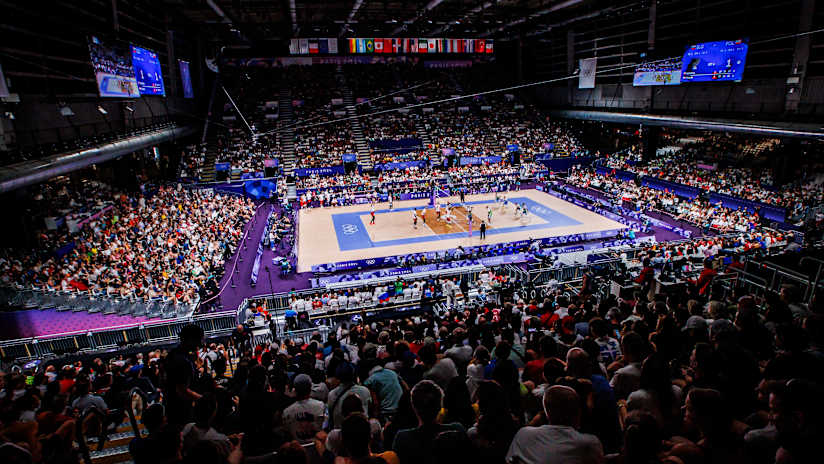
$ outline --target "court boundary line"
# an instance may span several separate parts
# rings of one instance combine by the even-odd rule
[[[461,204],[460,205],[456,207],[454,208],[456,211],[461,213],[463,217],[467,219],[467,223],[469,227],[469,224],[468,215],[462,211],[457,211],[457,208],[459,207],[467,208]],[[463,232],[465,232],[469,233],[469,231],[468,229],[464,229],[463,227],[459,225]]]

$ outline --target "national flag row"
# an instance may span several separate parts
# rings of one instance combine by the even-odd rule
[[[305,38],[303,39],[291,39],[289,49],[291,55],[322,54],[338,54],[338,38]]]
[[[494,42],[492,39],[458,39],[436,38],[348,38],[349,52],[354,54],[385,53],[403,54],[414,53],[439,53],[448,54],[459,53],[492,54]]]

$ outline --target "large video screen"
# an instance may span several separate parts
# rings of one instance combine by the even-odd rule
[[[635,70],[633,84],[635,86],[677,85],[681,83],[681,59],[666,59],[643,63],[637,66]]]
[[[748,48],[746,40],[736,40],[734,41],[722,41],[701,43],[689,46],[683,56],[681,82],[736,81],[740,81],[743,76]]]
[[[178,60],[183,91],[184,98],[188,98],[189,99],[194,98],[189,65],[189,62],[181,60]]]
[[[98,37],[90,36],[89,41],[89,48],[90,58],[97,84],[99,95],[103,97],[128,98],[139,97],[140,95],[133,68],[131,56],[128,52],[113,45],[104,44]]]
[[[137,83],[140,95],[158,95],[165,96],[165,92],[160,64],[156,52],[133,45],[132,46],[132,62]]]

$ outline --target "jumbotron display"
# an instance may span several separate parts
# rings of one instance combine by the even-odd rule
[[[736,40],[734,41],[723,41],[700,43],[689,46],[683,56],[681,78],[682,82],[733,81],[740,81],[743,76],[748,48],[748,43],[744,40]]]
[[[633,86],[679,85],[681,82],[681,59],[667,59],[643,63],[636,67],[634,75]]]
[[[106,44],[96,37],[92,35],[89,39],[89,50],[91,62],[97,83],[98,90],[100,97],[129,98],[138,97],[140,93],[132,64],[132,57],[128,52],[113,45]]]
[[[133,45],[132,46],[132,62],[134,69],[134,75],[136,79],[140,95],[158,95],[165,96],[165,91],[160,64],[156,52]]]

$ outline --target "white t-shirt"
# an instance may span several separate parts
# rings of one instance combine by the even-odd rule
[[[632,363],[617,370],[611,379],[610,384],[614,391],[617,399],[624,399],[632,393],[640,388],[640,382],[641,372],[640,363]]]
[[[312,441],[316,433],[322,430],[323,425],[326,418],[326,405],[322,402],[316,399],[308,398],[294,403],[288,407],[283,412],[283,420],[284,424],[294,438],[302,443],[307,443]]]
[[[340,427],[343,420],[342,413],[342,406],[344,398],[337,399],[343,393],[344,397],[353,394],[357,395],[362,404],[364,412],[368,412],[371,401],[371,393],[369,389],[361,385],[354,385],[347,389],[345,385],[341,385],[329,392],[327,403],[330,419],[334,427]]]
[[[580,433],[573,428],[568,426],[545,425],[540,427],[525,427],[519,430],[513,440],[507,454],[507,462],[511,462],[515,458],[525,464],[597,464],[603,462],[604,458],[602,445],[597,437],[593,435]]]

